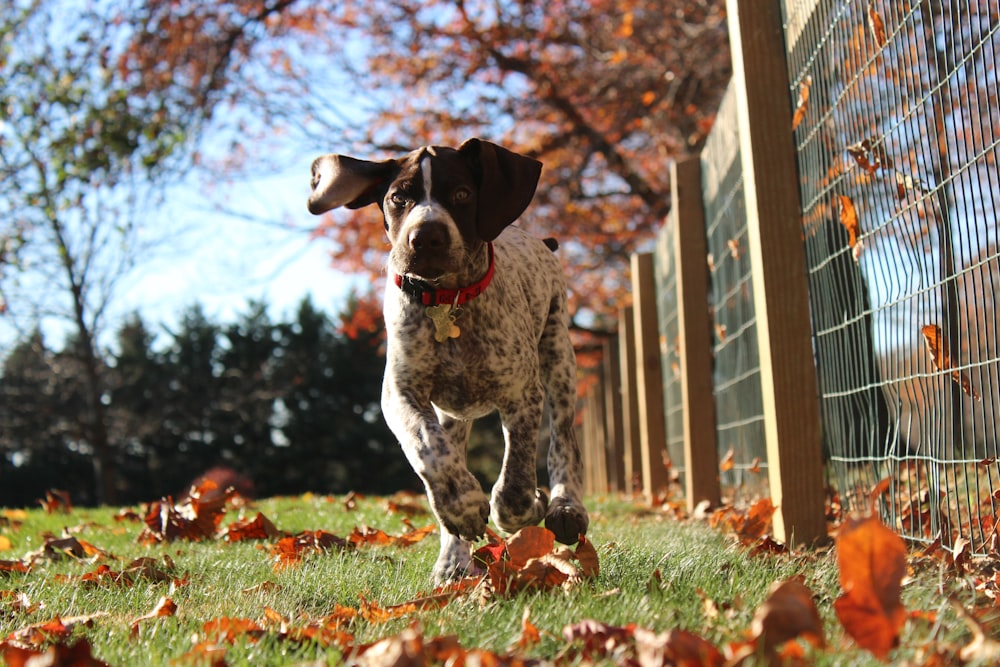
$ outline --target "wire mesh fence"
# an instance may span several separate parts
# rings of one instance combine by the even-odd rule
[[[710,279],[709,305],[714,331],[714,377],[718,447],[720,451],[721,484],[731,498],[741,494],[753,496],[767,491],[767,477],[760,472],[767,468],[756,325],[747,243],[747,223],[742,172],[736,128],[736,105],[731,87],[720,106],[715,127],[702,154],[703,192],[706,224],[707,260]]]
[[[785,2],[787,60],[793,100],[798,98],[795,135],[824,436],[831,480],[848,509],[867,506],[870,490],[881,479],[893,480],[881,501],[886,518],[904,535],[921,541],[967,539],[978,552],[995,549],[1000,495],[997,432],[1000,351],[995,300],[1000,276],[1000,246],[997,239],[1000,142],[997,69],[1000,29],[996,2],[893,2]]]

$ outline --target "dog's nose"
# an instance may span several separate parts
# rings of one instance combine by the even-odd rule
[[[440,250],[448,246],[448,235],[446,226],[442,223],[432,221],[421,224],[412,230],[408,237],[408,242],[411,248],[415,251],[433,251]]]

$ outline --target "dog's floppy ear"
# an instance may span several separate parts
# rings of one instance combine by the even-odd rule
[[[495,144],[479,139],[468,139],[457,150],[470,162],[479,184],[477,220],[477,230],[484,241],[492,241],[509,225],[515,221],[528,206],[535,192],[543,163],[532,158],[515,153]]]
[[[387,183],[394,175],[399,166],[396,160],[389,160],[378,162],[362,160],[342,155],[329,154],[322,156],[314,161],[312,167],[311,194],[308,201],[308,211],[317,215],[338,207],[358,208],[377,202],[381,190],[380,185]]]

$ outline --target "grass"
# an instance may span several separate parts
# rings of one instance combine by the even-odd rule
[[[140,580],[133,585],[84,585],[78,579],[98,565],[69,558],[42,561],[26,574],[0,572],[0,639],[28,625],[59,617],[107,613],[74,632],[89,639],[95,656],[111,665],[174,665],[193,648],[193,638],[204,639],[204,622],[218,618],[262,619],[267,608],[298,624],[330,614],[336,604],[358,608],[361,596],[384,607],[430,593],[430,571],[437,553],[437,534],[410,548],[364,546],[355,550],[314,555],[297,566],[275,571],[266,542],[180,542],[145,547],[135,542],[142,524],[113,521],[118,508],[79,508],[67,514],[30,510],[0,523],[0,534],[11,542],[0,559],[16,560],[43,545],[45,535],[69,529],[77,536],[122,560],[101,560],[116,571],[141,555],[174,562],[171,574],[188,582],[171,590],[171,583]],[[562,628],[589,618],[620,627],[631,623],[658,632],[681,628],[699,635],[721,648],[744,639],[771,583],[801,574],[815,595],[831,648],[807,654],[812,664],[882,664],[848,640],[833,613],[832,602],[840,593],[834,550],[779,556],[754,556],[728,536],[701,523],[678,522],[621,498],[598,498],[591,500],[592,520],[589,537],[600,555],[601,572],[595,581],[569,589],[522,593],[511,599],[480,601],[466,595],[439,609],[421,611],[380,624],[357,618],[348,629],[358,645],[393,636],[417,622],[424,638],[455,635],[462,646],[503,653],[518,640],[526,607],[542,639],[517,654],[529,658],[553,658],[566,649]],[[345,509],[342,498],[304,496],[257,501],[245,513],[262,512],[285,532],[322,529],[346,537],[356,526],[367,525],[395,535],[406,531],[402,515],[387,512],[385,498],[363,498],[352,512]],[[342,653],[337,647],[280,640],[276,633],[267,633],[257,642],[245,636],[226,646],[225,665],[341,665]],[[961,624],[910,620],[893,658],[912,660],[931,639],[969,643]],[[949,613],[942,603],[938,570],[913,571],[902,596],[906,608]],[[164,594],[177,604],[176,616],[143,621],[134,637],[129,630],[134,620],[151,611]],[[27,611],[13,603],[21,593],[32,606]],[[426,515],[411,519],[419,527],[433,521]],[[274,584],[248,591],[264,581]]]

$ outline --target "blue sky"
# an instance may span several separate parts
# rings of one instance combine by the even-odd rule
[[[311,238],[305,230],[319,221],[306,211],[312,154],[270,175],[261,175],[218,187],[201,185],[204,174],[168,191],[163,207],[148,218],[147,238],[162,237],[162,230],[183,229],[180,234],[170,234],[133,272],[121,286],[109,312],[101,340],[104,347],[111,345],[114,331],[123,318],[134,311],[140,313],[150,330],[159,336],[174,326],[185,308],[200,302],[210,320],[228,323],[244,312],[250,299],[265,301],[274,320],[292,317],[299,302],[308,294],[318,308],[332,315],[343,306],[351,289],[365,290],[367,282],[336,270],[329,257],[330,241]],[[42,328],[50,346],[61,345],[69,324],[51,319]],[[0,317],[0,349],[13,343],[16,333],[9,322]],[[220,213],[219,207],[230,209],[234,214]]]

